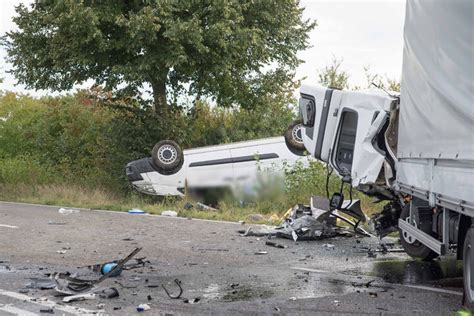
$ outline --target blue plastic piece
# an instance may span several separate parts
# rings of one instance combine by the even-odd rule
[[[102,266],[101,271],[102,274],[105,274],[109,272],[116,266],[117,266],[117,263],[110,262],[112,263],[106,263]],[[121,269],[123,268],[118,268],[109,276],[111,277],[115,277],[120,275],[123,270]]]

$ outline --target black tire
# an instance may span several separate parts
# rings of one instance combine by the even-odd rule
[[[302,121],[300,120],[294,120],[288,127],[284,134],[285,141],[288,148],[295,154],[300,155],[304,155],[305,148],[304,145],[302,137],[303,128]]]
[[[474,312],[474,249],[474,227],[471,227],[467,232],[465,236],[464,242],[463,253],[463,266],[464,270],[463,274],[464,284],[464,306],[468,308],[472,312]]]
[[[415,239],[411,239],[411,237],[405,234],[399,228],[400,239],[402,246],[408,255],[414,258],[420,259],[424,261],[430,261],[438,257],[439,255],[428,247],[424,245]],[[409,211],[410,207],[408,203],[402,209],[400,216],[401,219],[406,220],[409,216]]]
[[[153,163],[160,173],[167,174],[172,174],[178,172],[181,168],[183,164],[184,160],[183,152],[179,145],[175,142],[170,140],[164,140],[159,142],[153,147],[151,155],[152,155],[152,161]]]

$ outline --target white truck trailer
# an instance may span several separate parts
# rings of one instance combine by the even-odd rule
[[[372,218],[373,228],[382,236],[394,231],[399,230],[402,245],[410,256],[428,260],[444,254],[451,248],[456,248],[458,259],[463,259],[464,271],[465,305],[473,309],[474,293],[474,81],[474,1],[467,0],[447,1],[409,0],[406,6],[406,12],[401,90],[399,95],[381,91],[344,91],[322,87],[302,86],[300,90],[300,106],[304,127],[302,135],[304,144],[311,155],[324,162],[340,176],[342,182],[379,200],[386,201],[381,212]],[[330,201],[331,209],[341,208],[342,191],[334,194]]]

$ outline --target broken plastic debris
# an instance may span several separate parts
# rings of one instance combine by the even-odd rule
[[[136,208],[133,208],[129,210],[128,213],[129,214],[134,214],[138,215],[142,214],[146,214],[146,212],[140,209]]]
[[[117,266],[117,263],[113,262],[108,262],[110,263],[105,263],[101,268],[101,273],[104,274],[105,274],[111,271]],[[121,268],[116,268],[113,273],[110,274],[110,277],[116,277],[120,275],[122,273],[123,269]]]
[[[289,300],[294,301],[296,301],[296,297],[290,297]]]
[[[19,227],[17,226],[10,225],[4,224],[0,224],[0,227],[13,228],[14,229]]]
[[[175,217],[179,214],[176,212],[171,210],[168,210],[164,211],[160,214],[163,216]]]
[[[54,314],[54,310],[51,308],[47,308],[49,309],[40,309],[40,313],[43,313]]]
[[[277,248],[281,248],[283,249],[287,247],[287,246],[270,241],[267,240],[265,243],[265,245],[270,246]]]
[[[119,293],[117,289],[113,287],[111,287],[111,288],[103,290],[102,293],[99,294],[100,297],[103,298],[107,299],[114,298],[119,296]]]
[[[327,248],[332,248],[336,247],[332,244],[326,243],[325,245],[324,243],[322,247]]]
[[[152,308],[147,304],[139,304],[138,308],[137,306],[137,311],[140,312],[147,311],[145,310],[149,310]]]
[[[86,294],[81,294],[68,296],[64,297],[62,301],[66,303],[76,301],[88,300],[92,300],[96,298],[96,294],[94,293],[84,293]]]
[[[170,294],[166,287],[162,284],[162,287],[168,296],[169,298],[174,299],[179,299],[181,296],[183,292],[183,290],[181,286],[181,281],[179,279],[175,279],[174,281],[177,286],[179,287],[179,291],[178,295],[174,296]]]
[[[187,210],[188,210],[192,208],[193,208],[193,204],[189,202],[186,202],[184,206],[182,207]]]
[[[269,253],[266,251],[259,251],[254,253],[256,254],[254,255],[265,255]]]
[[[195,304],[199,302],[200,300],[200,298],[193,298],[191,299],[184,299],[184,303]]]
[[[67,214],[65,215],[71,214],[80,213],[80,210],[76,209],[62,208],[61,208],[57,211],[61,214]]]

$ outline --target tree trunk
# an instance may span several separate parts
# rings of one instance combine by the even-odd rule
[[[162,112],[162,110],[168,109],[167,108],[166,87],[166,76],[163,77],[165,78],[153,78],[150,82],[151,84],[154,101],[153,105],[155,113],[158,114]]]

